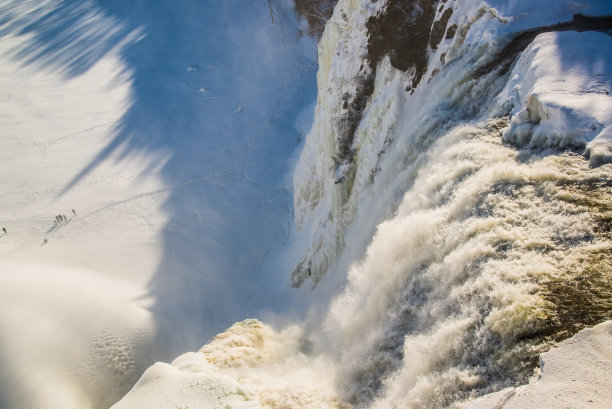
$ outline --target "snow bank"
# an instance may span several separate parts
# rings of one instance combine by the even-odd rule
[[[154,357],[154,322],[152,314],[134,303],[141,289],[133,283],[91,270],[38,262],[9,261],[3,260],[0,271],[0,325],[2,329],[0,385],[0,408],[12,408],[43,409],[56,407],[68,409],[101,408],[110,406],[128,391]]]
[[[566,408],[608,409],[612,400],[612,391],[610,387],[610,374],[612,374],[612,321],[608,321],[592,328],[586,329],[547,352],[541,355],[539,373],[534,376],[528,385],[515,388],[509,388],[478,399],[467,405],[464,409],[520,409],[530,407],[535,407],[543,409]]]
[[[523,53],[513,69],[510,81],[499,97],[500,105],[509,104],[513,105],[511,126],[502,134],[505,141],[534,148],[571,147],[581,148],[590,159],[591,165],[612,162],[612,72],[612,38],[606,34],[594,32],[553,32],[539,35]]]
[[[294,326],[278,332],[256,320],[250,319],[235,324],[226,331],[218,335],[199,351],[182,355],[169,364],[157,363],[148,369],[130,392],[111,409],[163,409],[178,408],[201,409],[221,408],[226,409],[251,408],[341,408],[335,393],[331,368],[327,362],[315,357],[308,357],[300,351],[300,330]]]

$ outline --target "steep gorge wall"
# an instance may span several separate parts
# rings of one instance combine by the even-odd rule
[[[570,27],[545,18],[535,28],[483,2],[455,0],[436,3],[431,16],[424,11],[429,2],[403,2],[403,9],[394,2],[339,2],[319,45],[319,97],[313,126],[294,175],[296,222],[307,246],[292,275],[293,285],[317,286],[329,273],[345,286],[326,316],[325,327],[338,355],[342,397],[356,406],[439,408],[528,380],[540,353],[556,342],[610,317],[610,220],[610,164],[592,169],[584,155],[590,156],[592,166],[609,161],[609,134],[612,117],[610,67],[609,36],[604,33],[552,33]],[[522,36],[531,39],[519,46],[513,40]],[[560,21],[572,21],[572,16],[562,15]],[[420,15],[419,24],[407,24]]]
[[[551,24],[528,28],[521,27],[513,28],[513,17],[503,17],[497,9],[482,2],[468,0],[360,1],[339,1],[319,43],[318,98],[314,123],[294,175],[294,203],[297,228],[310,244],[291,275],[293,286],[300,286],[308,280],[313,288],[326,273],[334,268],[339,252],[344,248],[346,229],[353,221],[363,190],[372,185],[390,144],[419,127],[428,129],[428,138],[414,138],[415,144],[434,139],[442,129],[458,122],[477,118],[488,103],[480,99],[491,100],[501,90],[517,57],[538,34],[548,31],[585,30],[606,31],[610,25],[610,18],[593,18],[578,16],[564,23]],[[612,144],[596,142],[586,143],[594,138],[594,134],[576,144],[589,152],[593,151],[591,162],[605,162]],[[516,100],[497,109],[495,116],[517,114],[524,101]],[[441,120],[424,108],[453,106],[443,124],[425,122]],[[504,134],[505,140],[515,143],[526,143],[514,133],[518,119],[513,119],[512,127]],[[379,221],[391,213],[398,200],[388,198],[389,202],[386,214],[371,214],[372,218]],[[412,120],[402,120],[402,130],[396,130],[400,116],[414,116]],[[450,80],[436,78],[441,74],[456,76]],[[416,145],[406,149],[420,151],[420,146]],[[474,86],[473,82],[481,80],[483,84]],[[409,121],[413,129],[404,129]],[[561,147],[573,143],[561,143]],[[470,94],[475,89],[478,95]]]
[[[361,190],[371,183],[388,146],[395,138],[395,125],[399,111],[406,103],[417,104],[424,92],[408,101],[420,85],[422,90],[444,65],[462,56],[465,39],[473,24],[500,20],[493,9],[473,7],[473,2],[453,2],[427,0],[409,1],[339,1],[319,44],[318,98],[314,123],[294,175],[294,202],[297,228],[312,236],[311,246],[292,274],[293,285],[300,286],[304,281],[311,280],[313,287],[333,265],[338,252],[344,245],[344,229],[351,223]]]

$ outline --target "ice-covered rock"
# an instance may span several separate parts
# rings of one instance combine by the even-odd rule
[[[507,86],[499,97],[501,103],[513,104],[511,126],[502,134],[505,141],[536,148],[567,147],[581,148],[594,165],[612,161],[612,104],[610,71],[612,66],[612,38],[604,33],[592,32],[552,32],[539,35],[522,54],[514,68]]]
[[[212,409],[238,409],[281,408],[304,409],[308,408],[339,409],[343,407],[334,390],[335,382],[333,378],[330,363],[315,357],[309,357],[300,351],[300,330],[296,327],[290,327],[282,331],[277,331],[255,319],[249,319],[235,324],[224,332],[218,335],[198,352],[187,353],[180,356],[170,364],[157,363],[149,368],[130,392],[111,409]]]
[[[612,401],[612,392],[609,386],[612,369],[612,321],[607,321],[592,328],[586,329],[547,352],[541,355],[539,373],[532,378],[529,384],[516,388],[509,388],[478,399],[468,404],[464,409],[520,409],[530,407],[535,407],[543,409],[566,408],[604,409],[609,408]]]
[[[339,252],[344,246],[344,232],[354,219],[356,206],[365,187],[371,184],[388,146],[394,139],[398,120],[407,115],[413,117],[414,125],[422,119],[427,107],[431,107],[435,90],[428,97],[423,90],[444,64],[458,58],[470,48],[489,43],[493,37],[481,34],[493,20],[497,26],[503,22],[494,9],[471,0],[438,5],[438,1],[422,0],[415,2],[348,0],[338,2],[319,44],[318,98],[313,125],[294,171],[294,203],[296,227],[308,243],[292,275],[292,284],[298,286],[309,279],[313,287],[333,267]]]

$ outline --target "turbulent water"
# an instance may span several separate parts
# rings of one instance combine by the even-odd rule
[[[537,363],[538,355],[549,347],[551,342],[569,336],[581,328],[610,318],[612,289],[610,282],[612,245],[610,239],[612,208],[612,169],[608,166],[591,169],[583,156],[571,152],[519,149],[502,144],[500,129],[509,123],[504,117],[451,127],[429,144],[430,129],[417,137],[427,148],[411,153],[416,158],[406,162],[397,179],[385,181],[386,188],[410,184],[393,216],[379,225],[363,259],[350,267],[346,291],[333,302],[325,322],[326,342],[332,342],[339,356],[342,396],[356,406],[420,408],[441,408],[480,394],[527,381]]]
[[[334,302],[327,323],[336,340],[342,340],[341,368],[349,382],[345,386],[350,402],[366,404],[384,388],[385,395],[375,407],[444,407],[470,395],[525,381],[533,368],[538,355],[551,341],[568,335],[583,325],[596,323],[609,317],[611,288],[609,280],[610,250],[610,169],[589,170],[582,157],[569,153],[558,156],[540,152],[519,152],[501,144],[498,129],[504,120],[492,120],[481,124],[460,126],[447,133],[430,148],[411,189],[405,194],[395,215],[380,225],[364,259],[350,269],[347,292]],[[597,198],[588,198],[593,190],[597,190]]]
[[[397,68],[392,46],[373,51],[392,56],[372,55],[373,30],[393,24],[390,7],[346,1],[338,4],[319,46],[319,97],[315,121],[294,176],[296,221],[308,245],[293,274],[293,285],[314,288],[315,295],[341,283],[342,290],[316,309],[300,338],[307,341],[301,350],[328,362],[333,371],[318,373],[335,385],[336,400],[317,400],[316,407],[431,408],[459,407],[473,397],[526,382],[536,366],[539,354],[585,327],[611,318],[612,296],[612,165],[591,167],[580,138],[579,120],[565,133],[545,127],[532,130],[549,117],[532,106],[530,128],[517,138],[515,125],[520,107],[507,96],[525,90],[512,87],[512,81],[534,81],[528,67],[547,44],[567,41],[550,33],[526,52],[513,71],[516,55],[488,42],[487,27],[503,26],[509,22],[495,8],[473,7],[473,2],[443,2],[424,24],[427,7],[436,7],[439,2],[414,2],[412,16],[428,27],[445,24],[434,48],[430,38],[420,39],[430,46],[429,65]],[[466,13],[449,22],[452,12]],[[284,407],[280,402],[263,406]]]
[[[313,301],[307,322],[279,331],[252,319],[234,325],[195,354],[185,354],[167,367],[151,368],[117,408],[154,405],[146,390],[163,390],[163,375],[178,370],[190,386],[223,392],[221,400],[231,407],[301,408],[458,408],[477,396],[526,382],[536,367],[539,354],[583,328],[610,319],[612,311],[612,164],[595,166],[611,159],[591,140],[607,132],[604,106],[609,106],[609,69],[592,50],[610,42],[608,34],[559,34],[540,28],[513,43],[512,19],[484,3],[472,1],[435,1],[391,2],[339,1],[319,43],[318,99],[314,123],[294,173],[295,216],[298,233],[291,255],[296,259],[291,283],[307,288]],[[394,36],[413,38],[410,52]],[[561,47],[572,62],[555,62]],[[556,92],[561,89],[565,95],[579,96],[582,105]],[[585,110],[585,99],[601,105]],[[196,407],[203,400],[180,400]],[[403,59],[404,51],[417,60]]]

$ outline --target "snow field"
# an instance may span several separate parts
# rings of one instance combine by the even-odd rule
[[[245,315],[295,301],[284,296],[286,280],[279,279],[273,249],[282,245],[291,221],[286,171],[301,134],[293,118],[310,107],[314,94],[313,44],[297,37],[297,25],[285,1],[273,3],[274,24],[267,2],[184,3],[174,7],[146,2],[21,2],[8,0],[0,5],[3,15],[0,31],[0,125],[3,148],[0,152],[0,221],[8,233],[0,233],[0,289],[2,293],[0,321],[0,407],[33,409],[62,408],[107,408],[125,394],[148,365],[192,348]]]
[[[106,145],[130,102],[130,78],[120,58],[121,45],[80,76],[68,80],[60,72],[34,65],[24,66],[11,59],[12,51],[32,39],[26,35],[1,42],[0,88],[5,95],[0,102],[3,149],[0,155],[0,224],[8,230],[0,239],[0,322],[3,329],[0,353],[2,385],[0,407],[61,408],[108,407],[128,390],[152,359],[155,323],[146,306],[144,283],[149,280],[159,260],[158,229],[167,221],[161,205],[164,193],[154,193],[163,186],[156,170],[164,161],[163,156],[145,155],[122,158],[115,155],[91,172],[88,177],[75,182],[74,177],[91,162]]]

